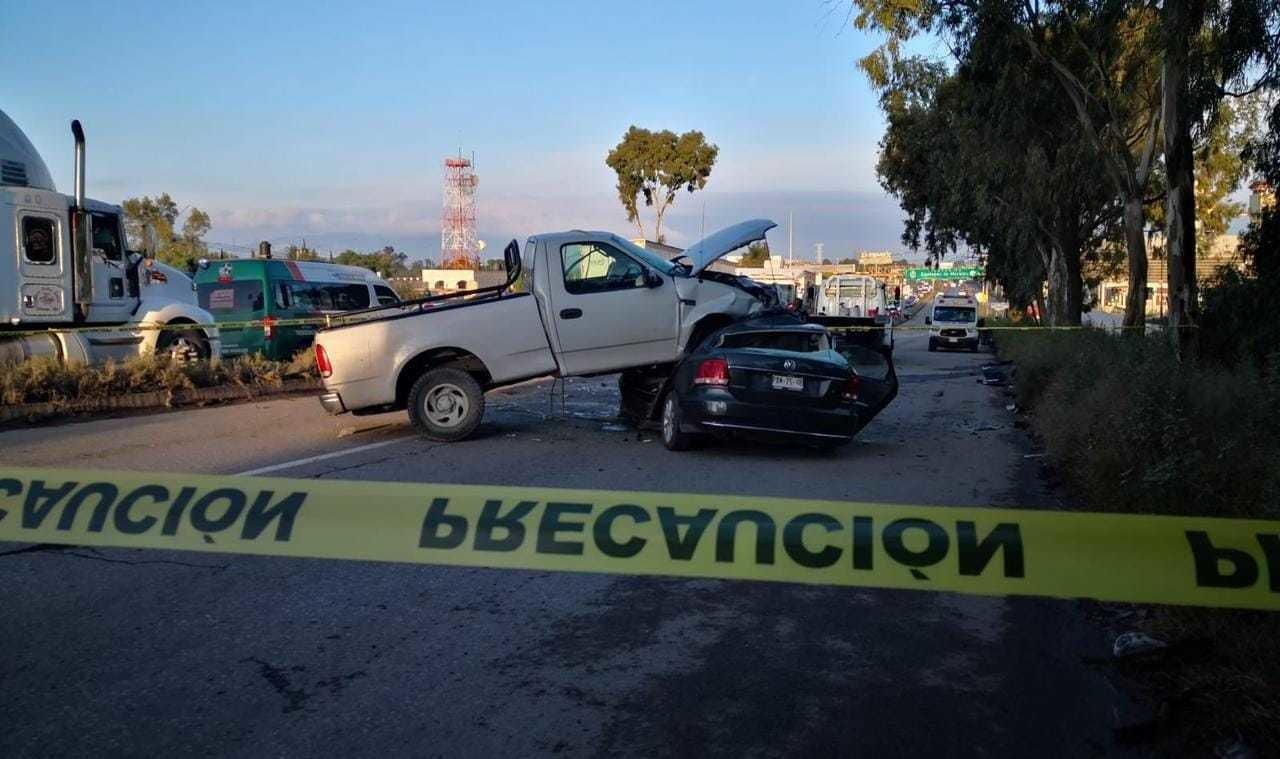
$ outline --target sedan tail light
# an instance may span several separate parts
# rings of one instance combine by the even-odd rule
[[[860,388],[860,377],[855,374],[851,374],[846,381],[843,397],[848,400],[857,400]]]
[[[332,375],[332,366],[322,345],[316,342],[315,349],[316,365],[321,377],[326,379]]]
[[[729,373],[727,363],[723,358],[713,358],[702,361],[692,382],[696,385],[728,386],[729,382]]]

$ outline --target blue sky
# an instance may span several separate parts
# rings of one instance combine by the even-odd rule
[[[816,0],[715,2],[201,3],[45,3],[5,0],[0,43],[0,105],[41,149],[60,187],[69,190],[71,163],[70,118],[81,118],[89,135],[89,193],[106,200],[168,191],[183,206],[193,204],[213,213],[215,242],[306,239],[324,248],[394,244],[416,257],[438,254],[441,159],[461,147],[477,154],[480,235],[491,240],[569,227],[597,227],[629,232],[603,156],[632,123],[651,128],[700,129],[722,150],[706,191],[680,197],[668,220],[673,243],[698,237],[704,202],[708,229],[760,214],[782,222],[793,211],[797,254],[812,255],[814,243],[823,241],[828,258],[860,249],[899,248],[900,214],[876,183],[873,167],[883,124],[873,94],[854,64],[876,41],[843,26],[844,10]],[[771,235],[775,250],[786,248],[785,232]],[[41,55],[32,55],[31,41],[42,40]]]

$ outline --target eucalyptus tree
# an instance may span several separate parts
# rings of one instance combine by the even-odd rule
[[[640,202],[654,209],[654,241],[663,242],[662,223],[665,213],[674,202],[681,189],[691,193],[705,187],[718,155],[718,146],[708,143],[702,132],[693,130],[678,135],[669,130],[651,131],[633,125],[606,157],[606,163],[617,175],[616,189],[629,221],[635,224],[641,237],[646,237],[640,214]]]
[[[1050,66],[1052,77],[1074,109],[1078,124],[1104,166],[1123,209],[1122,224],[1129,271],[1129,291],[1124,322],[1133,326],[1144,322],[1147,273],[1146,206],[1160,197],[1153,183],[1162,167],[1168,174],[1164,210],[1174,328],[1193,317],[1197,299],[1195,289],[1195,137],[1211,130],[1225,98],[1276,85],[1280,52],[1280,2],[1264,0],[853,0],[855,26],[884,33],[885,42],[860,63],[874,84],[882,87],[904,61],[905,42],[921,34],[937,35],[947,42],[957,63],[963,59],[973,35],[987,23],[1000,23]],[[1074,58],[1062,55],[1062,39],[1071,40]]]
[[[938,258],[962,243],[985,253],[991,272],[1009,292],[1017,292],[1023,302],[1038,301],[1040,282],[1048,281],[1047,317],[1052,324],[1079,324],[1082,307],[1082,261],[1117,210],[1105,176],[1074,122],[1069,104],[1059,95],[1043,60],[1033,55],[999,23],[976,28],[954,74],[940,64],[917,60],[899,60],[881,91],[881,103],[889,120],[877,169],[884,188],[898,198],[907,216],[903,241]]]

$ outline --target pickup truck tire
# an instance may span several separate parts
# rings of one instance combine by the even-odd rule
[[[681,451],[688,450],[694,442],[693,435],[680,430],[682,414],[676,393],[672,390],[667,392],[663,399],[662,406],[662,425],[661,429],[663,444],[669,451]]]
[[[424,436],[435,441],[452,442],[464,439],[473,433],[483,417],[485,401],[481,387],[469,373],[455,368],[440,368],[428,371],[416,380],[410,390],[407,401],[409,418]]]

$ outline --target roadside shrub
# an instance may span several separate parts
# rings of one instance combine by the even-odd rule
[[[285,376],[290,377],[319,377],[314,350],[310,348],[305,348],[294,355],[285,368]]]
[[[1195,342],[1202,355],[1211,360],[1230,365],[1249,364],[1262,367],[1275,365],[1271,358],[1280,346],[1280,208],[1266,211],[1250,225],[1241,239],[1240,252],[1246,264],[1244,274],[1226,266],[1219,271],[1212,284],[1203,291],[1202,311]]]
[[[1096,329],[1064,332],[1010,332],[1000,338],[1001,352],[1018,366],[1014,387],[1022,404],[1034,413],[1033,427],[1053,461],[1090,510],[1275,518],[1280,487],[1280,441],[1273,431],[1280,428],[1280,375],[1274,367],[1262,374],[1249,364],[1228,368],[1191,357],[1179,362],[1171,344],[1161,336],[1113,335]]]
[[[167,357],[142,356],[121,362],[109,361],[99,365],[65,364],[55,359],[41,358],[15,363],[0,364],[0,406],[50,402],[66,403],[140,393],[165,391],[171,394],[201,388],[231,385],[246,387],[281,387],[286,380],[317,377],[313,357],[308,358],[301,353],[290,362],[275,362],[256,355],[215,362],[202,362],[186,365],[170,361]]]
[[[999,336],[1000,353],[1017,364],[1015,390],[1022,404],[1032,412],[1032,427],[1080,506],[1086,510],[1272,519],[1280,518],[1280,388],[1280,355],[1273,352],[1263,371],[1252,361],[1223,365],[1204,357],[1178,359],[1165,336],[1113,335],[1098,330],[1005,332]],[[1209,746],[1239,733],[1264,756],[1280,753],[1280,688],[1280,656],[1273,645],[1280,633],[1280,614],[1197,608],[1157,607],[1144,610],[1140,627],[1163,640],[1205,639],[1214,653],[1204,659],[1144,672],[1139,679],[1160,697],[1181,703],[1169,737]]]
[[[1205,289],[1200,326],[1196,336],[1196,346],[1206,359],[1230,365],[1244,364],[1257,366],[1274,365],[1274,361],[1269,361],[1270,356],[1280,345],[1280,282],[1267,282],[1257,278],[1249,278],[1232,269],[1225,269],[1219,273],[1213,284]]]

